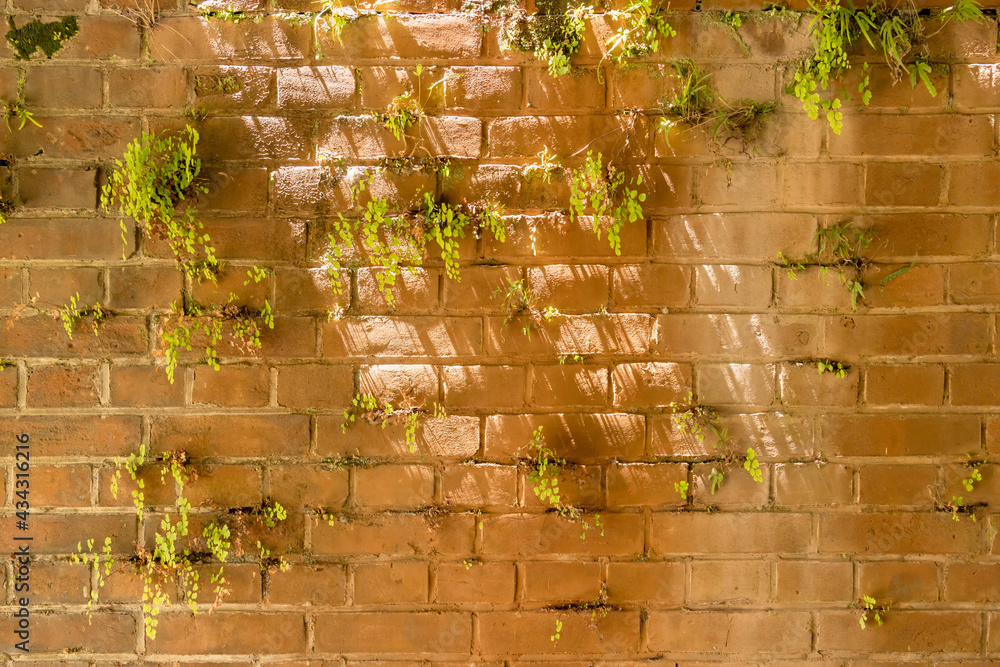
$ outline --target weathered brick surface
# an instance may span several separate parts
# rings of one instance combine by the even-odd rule
[[[0,144],[0,195],[14,206],[0,232],[0,547],[13,553],[26,531],[33,537],[31,609],[33,663],[308,666],[629,667],[655,662],[685,665],[964,665],[992,663],[1000,654],[995,518],[1000,490],[1000,269],[997,215],[997,20],[927,24],[935,96],[896,77],[879,54],[857,39],[844,85],[853,91],[866,75],[874,97],[866,110],[845,102],[842,131],[810,119],[785,88],[812,43],[808,2],[793,0],[790,11],[745,13],[738,28],[723,13],[763,9],[760,0],[684,0],[669,7],[674,30],[657,52],[620,67],[608,50],[622,19],[605,9],[588,18],[572,73],[554,78],[540,57],[502,48],[506,28],[454,0],[398,0],[338,8],[312,0],[156,1],[156,21],[146,25],[140,0],[11,0],[13,25],[74,14],[81,28],[53,57],[16,61],[8,40],[0,40],[0,98],[23,101],[42,127],[13,118]],[[101,208],[100,188],[141,130],[177,130],[196,127],[206,192],[190,199],[223,267],[213,282],[184,275],[162,233],[147,236]],[[421,237],[425,194],[472,216],[458,241],[459,279],[449,276],[437,243],[403,262],[391,302],[378,288],[386,268],[371,262],[372,238],[352,232],[338,269],[327,254],[338,215],[351,222],[384,197],[399,233]],[[188,541],[201,576],[198,615],[179,601],[158,615],[157,638],[142,637],[142,580],[125,560],[154,547],[157,526],[183,496],[192,506]],[[206,363],[206,333],[195,334],[169,382],[162,338],[174,307],[220,308],[274,308],[257,346],[222,337],[217,370]],[[727,137],[715,117],[662,132],[657,126],[682,86],[674,61],[693,57],[719,105],[750,99],[777,103],[753,142]],[[620,252],[608,241],[608,221],[569,213],[574,175],[589,153],[641,185],[643,216],[620,227]],[[815,266],[816,232],[848,222],[878,236],[856,262],[865,295],[855,308],[838,275]],[[152,460],[140,467],[146,509],[136,517],[128,472],[112,494],[117,463],[144,445],[150,455],[187,455],[184,487]],[[98,573],[67,556],[107,536],[117,561],[88,624],[83,612]],[[215,571],[202,531],[211,520],[232,528],[226,575],[231,594],[212,606]],[[31,436],[29,532],[17,527],[25,486],[14,447],[19,434]],[[379,117],[407,94],[423,112],[397,138]],[[559,501],[536,494],[538,450],[528,446],[540,426]],[[0,565],[5,607],[0,630],[14,637],[18,567]],[[881,625],[858,626],[860,595],[890,606]],[[476,227],[485,203],[503,207],[504,234]],[[92,314],[75,317],[65,308],[71,297],[106,314],[94,333]],[[689,399],[716,412],[704,422],[673,412]],[[288,516],[272,529],[260,517],[262,503],[279,503]],[[332,11],[349,17],[339,40],[326,25]],[[760,484],[742,468],[751,447],[759,463]],[[843,363],[846,377],[817,372],[817,362]],[[793,278],[777,253],[809,265]],[[243,284],[252,266],[266,270],[265,280]],[[363,193],[358,184],[382,167]]]

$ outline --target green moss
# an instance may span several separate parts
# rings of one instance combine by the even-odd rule
[[[26,24],[20,28],[16,28],[12,18],[8,16],[8,24],[10,29],[5,37],[15,50],[15,58],[28,61],[37,49],[41,49],[47,58],[51,58],[61,47],[64,41],[78,34],[79,28],[76,17],[69,16],[52,22],[44,23],[37,19]]]

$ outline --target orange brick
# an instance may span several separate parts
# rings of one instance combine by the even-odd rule
[[[968,651],[970,646],[978,646],[981,639],[982,626],[980,614],[971,612],[904,611],[900,610],[886,614],[886,623],[892,623],[893,633],[859,632],[857,612],[824,611],[819,614],[817,630],[819,650],[833,652],[860,651],[876,653],[886,653],[904,651],[921,653],[926,652],[951,652]]]
[[[853,499],[853,469],[847,466],[831,464],[822,465],[808,464],[779,464],[775,466],[776,482],[776,502],[783,506],[816,505],[850,505]]]
[[[685,584],[684,565],[679,562],[614,562],[609,564],[607,585],[609,601],[613,603],[644,599],[655,602],[677,605],[683,601]]]
[[[766,612],[733,613],[717,611],[703,612],[683,611],[654,611],[650,613],[649,628],[649,648],[655,651],[705,653],[755,653],[760,652],[783,653],[808,651],[812,636],[810,618],[808,612],[790,612],[786,611]]]
[[[1000,400],[996,395],[1000,382],[1000,364],[959,364],[951,367],[950,372],[950,387],[951,403],[958,406],[975,405],[997,405]]]
[[[820,444],[825,454],[835,456],[939,456],[947,453],[958,455],[979,450],[981,441],[980,419],[974,415],[927,416],[923,415],[839,415],[821,418],[820,423]]]
[[[768,596],[769,578],[769,565],[759,560],[750,561],[693,561],[692,566],[692,580],[689,600],[696,603],[725,604],[751,604],[765,602]]]
[[[580,522],[567,519],[553,513],[538,515],[519,514],[483,517],[483,554],[493,556],[567,554],[634,556],[642,552],[642,516],[632,514],[608,514],[601,512],[604,536],[594,529],[586,531],[586,540],[580,537],[584,532]],[[586,518],[594,526],[592,515]]]
[[[226,365],[216,370],[206,367],[199,367],[195,369],[192,398],[193,404],[211,405],[223,407],[259,407],[267,405],[269,401],[269,393],[270,373],[268,368],[263,366],[234,366]]]
[[[603,506],[602,497],[601,469],[597,466],[575,465],[569,465],[562,468],[559,477],[559,491],[561,500],[564,504],[576,507],[591,508],[597,506]],[[551,509],[551,502],[543,501],[535,491],[535,487],[528,478],[529,469],[525,467],[521,469],[523,473],[524,503],[526,507]]]
[[[616,407],[626,408],[652,408],[667,405],[672,402],[682,400],[686,395],[686,391],[691,385],[691,369],[688,365],[657,362],[615,364],[612,368],[612,380],[613,402]]]
[[[525,404],[524,394],[526,382],[526,369],[518,366],[444,366],[442,374],[444,387],[445,407],[450,408],[484,408],[519,407]],[[503,393],[498,396],[499,388],[503,388]]]
[[[881,405],[897,404],[902,405],[939,405],[943,402],[944,386],[944,367],[937,365],[918,365],[880,366],[867,367],[865,385],[867,403]]]
[[[812,543],[810,516],[805,514],[735,513],[712,514],[682,513],[657,513],[653,515],[649,548],[656,554],[708,553],[712,554],[725,553],[751,554],[756,553],[801,553],[807,551]]]
[[[772,268],[764,266],[717,265],[698,266],[695,271],[695,292],[698,305],[704,306],[745,308],[761,310],[767,308],[772,298]]]
[[[304,619],[300,613],[285,612],[257,613],[216,611],[211,614],[160,613],[158,619],[156,638],[149,643],[153,653],[190,655],[209,654],[232,654],[272,652],[290,653],[306,651],[306,631]],[[248,623],[253,623],[254,633],[241,632],[239,628],[246,628]]]
[[[477,561],[473,563],[441,563],[437,569],[437,603],[457,603],[500,604],[512,602],[515,590],[515,566],[511,563],[498,563]]]
[[[214,415],[210,416],[162,417],[154,420],[151,430],[151,444],[160,451],[182,449],[192,456],[276,456],[305,453],[309,446],[309,418],[301,415],[285,415],[255,416],[249,415],[227,416]]]
[[[27,404],[32,407],[77,407],[96,406],[99,402],[99,384],[98,369],[92,366],[38,366],[30,369],[28,377],[27,394]]]
[[[790,406],[824,406],[828,405],[850,407],[857,405],[860,374],[856,366],[848,368],[844,377],[838,377],[836,372],[825,372],[820,374],[816,363],[803,363],[799,364],[782,364],[779,376],[779,381],[782,404]]]
[[[434,474],[432,469],[422,466],[403,466],[381,466],[369,469],[360,469],[355,472],[356,485],[355,500],[359,505],[381,507],[420,507],[432,504],[434,489]]]
[[[699,367],[698,395],[700,400],[709,405],[714,405],[738,403],[756,405],[769,405],[774,402],[775,392],[775,365],[741,364],[707,364]]]
[[[310,506],[328,509],[339,507],[346,502],[348,494],[348,472],[344,470],[333,470],[318,466],[300,465],[282,465],[271,467],[269,474],[269,497],[287,507],[299,507]]]
[[[877,553],[948,554],[977,553],[979,549],[979,527],[969,522],[955,522],[946,513],[881,513],[821,515],[820,520],[819,552],[824,553]]]
[[[691,276],[689,268],[681,265],[655,264],[646,265],[630,265],[612,268],[611,276],[612,284],[611,301],[614,306],[622,308],[655,308],[659,309],[684,307],[688,305],[691,299]]]
[[[390,425],[384,428],[377,424],[362,422],[354,423],[344,432],[342,428],[343,416],[320,417],[317,438],[317,454],[324,456],[385,456],[417,458],[430,454],[436,456],[452,458],[467,458],[479,451],[479,417],[453,416],[446,420],[432,419],[419,420],[415,436],[415,451],[410,452],[410,446],[406,441],[404,424]]]
[[[525,600],[531,603],[549,603],[593,600],[599,596],[601,587],[601,567],[599,563],[565,563],[529,562],[524,565],[525,588],[524,592]]]
[[[1000,597],[1000,580],[996,576],[1000,567],[994,563],[959,563],[950,563],[945,570],[945,598],[952,601],[967,602],[996,602]]]
[[[343,565],[331,564],[321,565],[293,564],[286,572],[276,571],[269,574],[270,583],[268,597],[268,601],[274,604],[295,604],[330,605],[337,606],[345,604],[347,580],[346,569]]]
[[[354,567],[354,602],[358,605],[376,605],[426,602],[428,598],[429,577],[427,564],[422,562],[393,562],[384,563],[360,564]]]
[[[687,479],[687,470],[683,464],[669,463],[648,464],[644,463],[633,464],[620,464],[609,467],[607,473],[607,486],[610,505],[616,507],[639,506],[680,506],[685,502],[674,488],[674,484]]]
[[[311,365],[279,366],[277,389],[277,397],[278,405],[297,408],[345,408],[350,405],[354,387],[353,369],[347,366]]]
[[[517,503],[517,471],[514,467],[489,464],[450,466],[444,469],[441,476],[441,493],[443,502],[447,505],[455,507],[482,508],[493,507],[510,507]]]
[[[611,654],[630,653],[638,650],[639,636],[638,611],[609,611],[606,615],[598,614],[591,620],[591,612],[507,612],[498,611],[479,614],[481,636],[483,652],[487,655],[528,654]],[[557,618],[563,625],[561,637],[573,637],[573,642],[551,640]]]
[[[55,466],[35,465],[32,469],[31,486],[29,491],[31,504],[35,506],[64,507],[89,507],[91,503],[91,467],[86,465]],[[20,499],[15,497],[15,501]]]
[[[870,206],[921,206],[932,207],[938,204],[941,194],[944,168],[940,165],[917,163],[868,163],[865,196],[866,203]]]
[[[467,655],[472,641],[472,620],[470,614],[458,612],[426,612],[376,613],[350,612],[351,613],[317,614],[315,622],[315,636],[316,650],[325,652],[334,651],[344,654],[361,654],[370,653],[373,646],[379,646],[379,654],[424,654],[443,655],[452,654]]]
[[[193,506],[210,506],[222,508],[233,507],[247,507],[259,504],[262,499],[260,472],[256,469],[247,466],[231,465],[198,465],[191,468],[192,478],[185,487],[185,495]]]
[[[645,420],[636,415],[622,414],[556,414],[552,415],[494,415],[486,418],[485,448],[487,459],[495,461],[510,461],[527,455],[527,448],[535,429],[541,425],[546,446],[553,450],[557,457],[580,463],[612,460],[637,460],[643,455],[645,434]],[[612,437],[617,444],[613,453],[606,449],[606,444]]]
[[[550,265],[542,267],[532,267],[527,270],[528,282],[531,290],[538,296],[538,308],[551,307],[570,312],[592,311],[608,304],[609,298],[609,275],[607,267],[588,265]]]
[[[850,562],[803,561],[780,560],[777,565],[777,596],[781,602],[846,602],[852,599],[853,592],[853,569]]]
[[[575,363],[555,366],[537,366],[533,368],[531,385],[532,405],[544,407],[566,408],[571,406],[602,407],[608,403],[608,371],[605,367],[582,366]]]
[[[935,602],[939,599],[938,578],[938,567],[935,563],[915,562],[870,562],[861,564],[859,571],[859,588],[863,593],[879,600],[890,600],[894,603],[925,602]]]
[[[896,507],[917,506],[927,507],[933,503],[937,474],[936,467],[928,465],[877,465],[861,467],[860,472],[860,502],[866,505],[884,505]]]

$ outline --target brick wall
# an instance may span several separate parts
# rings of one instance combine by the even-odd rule
[[[660,53],[622,69],[601,58],[610,23],[590,19],[574,74],[553,79],[532,55],[500,50],[499,31],[447,2],[388,3],[345,28],[342,41],[272,14],[312,8],[295,0],[266,9],[263,21],[225,22],[166,1],[154,27],[138,27],[103,0],[8,0],[5,10],[16,17],[77,15],[81,32],[51,59],[15,60],[8,44],[0,44],[0,97],[13,101],[23,72],[26,103],[42,126],[1,133],[5,198],[21,205],[0,230],[1,373],[0,545],[18,549],[16,435],[31,436],[31,655],[39,664],[496,665],[781,664],[985,664],[1000,658],[1000,567],[991,516],[1000,486],[997,210],[997,22],[948,25],[929,41],[938,96],[900,84],[871,52],[872,105],[845,109],[842,133],[808,117],[784,88],[809,45],[808,17],[747,17],[737,32],[686,6]],[[225,570],[233,593],[214,611],[208,595],[194,617],[182,602],[161,611],[155,640],[143,633],[142,584],[125,562],[116,562],[88,621],[86,603],[104,570],[69,560],[78,542],[110,536],[113,555],[125,560],[151,537],[177,490],[148,470],[146,516],[109,492],[116,459],[143,445],[155,451],[186,451],[196,476],[185,489],[195,524],[271,498],[289,511],[276,530],[251,530]],[[459,173],[448,179],[409,167],[387,172],[377,186],[404,209],[428,189],[450,202],[500,200],[510,217],[506,243],[468,237],[461,244],[461,281],[450,280],[434,256],[402,275],[394,310],[379,295],[373,268],[350,270],[345,295],[333,294],[322,259],[331,219],[348,208],[347,184],[383,157],[449,156]],[[224,267],[218,288],[183,277],[164,242],[129,232],[123,260],[118,221],[98,208],[99,185],[139,131],[182,128],[191,108],[208,110],[196,123],[210,191],[198,203]],[[164,323],[185,290],[200,304],[221,303],[231,290],[254,308],[267,299],[277,313],[258,354],[223,346],[218,372],[185,352],[172,384],[157,364]],[[694,58],[722,98],[776,102],[762,137],[745,153],[724,148],[729,174],[704,128],[674,131],[669,145],[655,129],[656,114],[619,114],[620,109],[655,110],[679,88],[670,61]],[[581,219],[569,220],[568,172],[581,165],[588,149],[643,180],[645,219],[623,227],[620,256]],[[856,311],[839,280],[810,266],[793,281],[774,258],[809,254],[816,231],[849,220],[879,234],[864,301]],[[538,425],[556,456],[569,460],[560,488],[565,501],[601,516],[603,534],[557,515],[535,496],[523,458]],[[412,452],[401,424],[341,423],[355,393],[444,405],[447,421],[422,413]],[[412,88],[419,63],[427,83],[455,73],[425,104],[430,116],[398,140],[367,114]],[[717,412],[733,457],[678,429],[667,406],[688,394]],[[524,332],[525,316],[507,322],[500,290],[521,279],[561,314]],[[0,628],[6,665],[15,660],[18,561],[4,559]],[[69,339],[51,311],[76,295],[113,313],[93,334],[85,317]],[[564,165],[548,185],[523,173],[546,146]],[[865,594],[890,607],[883,626],[860,629],[858,603]],[[759,458],[763,482],[754,482],[734,457],[751,447]],[[262,567],[252,544],[258,538],[291,568]],[[334,179],[320,156],[344,158],[347,176]],[[816,371],[821,358],[848,366],[845,378]],[[983,476],[971,493],[962,488],[972,457]],[[272,269],[263,283],[242,285],[251,266]],[[211,89],[211,82],[232,75],[240,84],[234,93]],[[912,269],[879,290],[878,282],[917,257]],[[708,473],[724,466],[727,479],[712,494]],[[951,496],[961,496],[975,514],[949,512]],[[690,482],[686,500],[673,486]]]

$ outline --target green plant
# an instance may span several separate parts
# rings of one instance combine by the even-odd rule
[[[34,118],[32,112],[27,108],[24,91],[25,85],[24,73],[19,73],[18,80],[18,91],[15,100],[11,102],[6,102],[0,101],[3,109],[3,115],[7,129],[11,131],[11,119],[17,119],[21,122],[17,127],[18,130],[22,130],[28,121],[37,127],[43,127]]]
[[[689,487],[689,483],[685,480],[674,483],[674,488],[676,492],[680,495],[682,500],[687,500]]]
[[[556,618],[556,628],[554,633],[550,637],[550,641],[555,642],[560,638],[560,634],[563,627],[562,621]]]
[[[944,505],[951,513],[953,520],[960,521],[959,513],[969,513],[971,521],[976,521],[976,515],[971,512],[972,508],[965,505],[963,496],[953,496],[950,501]],[[968,477],[961,480],[963,486],[968,493],[974,491],[975,484],[982,481],[982,475],[980,471],[980,467],[983,463],[982,461],[974,462],[971,459],[971,455],[966,455],[969,459],[968,465],[971,471]]]
[[[525,174],[526,178],[531,179],[537,177],[547,184],[551,182],[552,175],[561,169],[555,154],[550,152],[546,145],[538,155],[538,162],[528,165],[525,169]]]
[[[56,308],[56,312],[62,321],[63,326],[69,339],[72,340],[73,336],[73,327],[76,322],[84,317],[93,317],[92,328],[95,335],[98,335],[99,325],[108,315],[102,308],[100,303],[96,302],[90,307],[82,307],[79,301],[80,297],[78,291],[75,295],[70,297],[70,302],[60,308]]]
[[[529,469],[528,480],[532,485],[533,491],[540,501],[547,504],[562,516],[574,521],[580,520],[582,528],[581,539],[586,539],[587,530],[599,529],[601,535],[604,536],[604,525],[599,514],[594,515],[594,522],[592,526],[584,517],[583,510],[564,502],[559,489],[560,477],[567,465],[565,459],[557,458],[552,450],[545,445],[542,433],[543,427],[539,426],[534,431],[528,445],[529,458],[527,462]]]
[[[877,602],[875,598],[865,595],[858,604],[861,609],[859,620],[859,624],[862,630],[866,629],[870,614],[879,626],[883,625],[883,620],[882,616],[888,611],[888,605],[882,605]]]
[[[813,241],[815,252],[808,254],[804,260],[792,261],[779,252],[777,256],[777,265],[786,270],[791,279],[797,279],[797,274],[809,266],[817,266],[824,281],[832,270],[850,294],[852,309],[856,310],[859,302],[864,301],[864,275],[873,263],[868,249],[877,238],[873,230],[855,228],[852,221],[818,230],[814,236]],[[895,271],[884,278],[879,284],[880,289],[914,267],[916,260],[916,256],[911,264]]]
[[[223,10],[202,10],[201,17],[208,19],[216,19],[230,22],[238,24],[244,21],[252,21],[256,24],[260,24],[264,17],[262,14],[228,8]]]
[[[501,308],[505,315],[504,326],[517,316],[525,316],[521,330],[530,340],[532,329],[537,326],[543,321],[550,322],[561,313],[553,307],[545,307],[540,309],[538,306],[539,296],[529,287],[524,279],[515,280],[507,278],[508,288],[498,288],[493,292],[494,297],[504,296]]]
[[[761,483],[762,481],[762,475],[756,453],[753,448],[748,448],[745,460],[743,466],[750,474],[754,481]]]
[[[842,7],[838,0],[825,0],[820,4],[810,0],[810,7],[816,14],[810,25],[813,41],[813,54],[804,61],[795,73],[789,91],[800,99],[806,112],[814,119],[823,111],[834,133],[839,134],[843,123],[841,108],[844,100],[850,99],[846,90],[832,95],[832,82],[840,79],[851,66],[848,55],[849,49],[862,38],[882,54],[895,80],[907,77],[913,87],[922,82],[932,96],[938,94],[929,77],[932,70],[924,44],[928,36],[916,8],[898,10],[889,8],[886,0],[879,0],[857,10],[852,3]],[[961,0],[937,15],[944,24],[953,21],[982,21],[983,15],[976,0]],[[871,98],[866,62],[863,66],[863,76],[857,90],[862,104],[867,106]]]
[[[821,359],[816,361],[818,372],[821,375],[827,372],[835,374],[837,378],[844,378],[849,367],[841,362],[828,359]]]
[[[63,42],[77,35],[79,31],[79,25],[76,16],[67,16],[60,19],[45,23],[37,18],[26,23],[20,28],[15,27],[13,16],[8,16],[7,21],[9,30],[6,34],[6,38],[15,52],[15,59],[29,60],[36,50],[40,49],[49,60],[63,46]]]
[[[189,265],[196,251],[204,254],[206,264],[202,274],[211,279],[214,275],[212,269],[217,263],[208,235],[202,232],[203,226],[196,216],[196,209],[187,201],[209,191],[198,180],[202,161],[196,157],[196,149],[199,138],[198,132],[188,125],[179,137],[163,136],[145,132],[127,147],[123,162],[116,160],[108,182],[102,190],[102,208],[110,213],[113,202],[117,202],[117,212],[120,218],[123,247],[127,247],[125,218],[133,218],[147,237],[158,235],[165,237],[181,267]]]
[[[677,426],[681,433],[689,433],[693,435],[700,441],[704,440],[708,432],[713,433],[718,440],[713,444],[714,449],[729,442],[728,429],[720,428],[718,416],[716,412],[709,407],[700,405],[694,402],[693,392],[689,391],[685,402],[671,402],[670,407],[673,414],[672,419]]]
[[[585,17],[593,11],[591,7],[581,5],[565,13],[563,17],[535,49],[534,56],[540,59],[548,61],[548,73],[554,77],[569,73],[571,66],[571,57],[578,52],[583,39],[583,34],[586,28]]]
[[[625,173],[610,165],[603,167],[601,152],[594,158],[589,150],[584,166],[574,171],[570,183],[570,219],[585,215],[589,210],[592,215],[593,230],[600,239],[603,226],[607,225],[608,242],[617,255],[621,255],[621,230],[625,223],[643,219],[641,203],[645,201],[646,195],[631,187],[643,184],[641,175],[627,182]]]
[[[397,139],[401,139],[407,129],[425,117],[424,107],[428,98],[435,87],[441,85],[453,75],[446,75],[426,88],[426,97],[422,78],[423,68],[422,64],[418,64],[415,69],[417,81],[417,90],[414,96],[409,90],[395,97],[389,104],[385,112],[374,114],[393,135]]]
[[[167,317],[162,326],[161,348],[155,353],[163,358],[168,380],[172,385],[181,350],[191,351],[196,341],[205,345],[205,362],[216,370],[220,368],[218,361],[218,346],[225,336],[228,324],[228,341],[244,353],[252,354],[262,346],[260,337],[264,327],[274,329],[274,312],[266,299],[261,310],[235,304],[236,295],[231,293],[227,302],[219,311],[208,313],[196,304],[173,305],[171,314]]]
[[[654,0],[629,0],[624,9],[606,12],[612,19],[619,22],[618,30],[606,41],[607,52],[605,57],[610,56],[618,63],[657,52],[659,48],[661,39],[676,36],[676,31],[667,21],[667,9],[658,3],[654,10]]]
[[[371,393],[360,393],[353,397],[351,406],[343,413],[342,432],[346,433],[347,426],[360,418],[372,424],[380,424],[383,429],[390,424],[402,423],[404,425],[405,441],[411,453],[416,451],[416,433],[420,417],[426,413],[421,406],[416,404],[410,393],[401,393],[394,403],[389,400],[380,401]],[[447,419],[443,407],[434,404],[434,416],[440,419]]]
[[[713,467],[708,476],[710,484],[710,491],[713,496],[716,491],[724,480],[724,473],[721,471]]]

